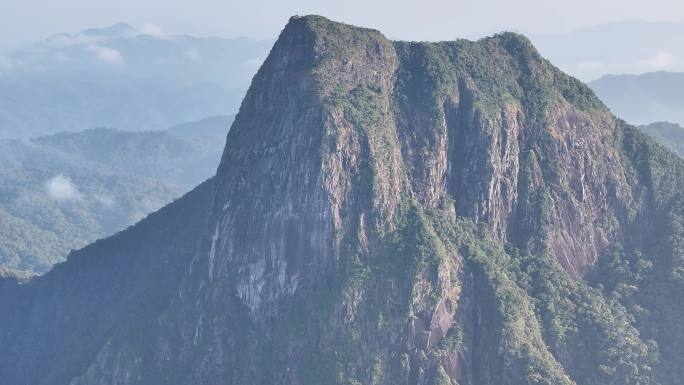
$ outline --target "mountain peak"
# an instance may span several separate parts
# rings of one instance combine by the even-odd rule
[[[529,55],[528,58],[533,58],[536,60],[542,60],[541,56],[538,52],[536,48],[528,37],[520,33],[514,32],[500,32],[490,37],[486,37],[480,40],[486,41],[489,40],[496,42],[506,48],[511,54],[518,55],[522,54]]]
[[[107,41],[114,39],[130,37],[138,35],[139,33],[135,28],[126,23],[117,23],[110,26],[102,28],[90,28],[76,34],[62,33],[51,36],[46,39],[46,43],[60,47],[83,44],[90,44],[98,42]]]
[[[311,59],[335,56],[340,57],[348,55],[355,46],[371,39],[380,40],[386,40],[379,31],[333,21],[319,15],[308,15],[306,16],[295,16],[291,17],[281,33],[274,47],[277,52],[291,52],[285,56],[302,55],[310,55]],[[283,46],[283,50],[278,49]]]
[[[655,365],[674,366],[672,385],[679,383],[684,333],[673,341],[665,319],[680,319],[680,297],[664,302],[633,297],[635,302],[624,308],[617,298],[639,290],[604,295],[603,290],[671,277],[678,280],[670,286],[681,290],[683,268],[662,261],[681,261],[682,215],[681,191],[684,172],[683,163],[615,118],[582,83],[566,75],[539,56],[526,38],[509,32],[477,41],[427,42],[392,42],[377,31],[336,23],[319,16],[292,17],[254,79],[229,132],[222,160],[212,183],[207,216],[184,223],[185,211],[175,212],[164,226],[136,227],[129,233],[132,246],[147,241],[136,260],[151,264],[140,272],[122,268],[113,275],[85,250],[77,258],[105,276],[117,278],[109,306],[90,317],[73,317],[61,308],[41,312],[42,299],[23,302],[7,296],[18,310],[9,311],[0,346],[23,354],[2,354],[10,380],[42,369],[35,382],[60,374],[74,385],[107,383],[232,384],[533,384],[657,383]],[[73,309],[83,309],[81,295],[98,304],[106,303],[94,282],[69,279],[84,277],[72,257],[55,287],[74,281],[73,291],[36,288],[41,296],[64,295]],[[63,338],[65,343],[42,342],[49,349],[75,345],[78,357],[61,366],[32,351],[38,334]],[[595,265],[610,271],[605,286],[589,287],[585,279]],[[651,311],[661,316],[637,330],[632,324]],[[622,262],[618,246],[642,251]],[[106,247],[111,265],[120,260],[115,245]],[[155,309],[139,313],[139,295]],[[30,316],[52,321],[58,326],[43,327]],[[175,279],[156,284],[167,269]],[[113,321],[135,317],[123,326],[98,321]],[[81,322],[78,333],[70,333],[75,321]],[[117,290],[121,287],[135,289],[122,295]],[[649,291],[665,290],[654,284]]]
[[[531,207],[522,207],[519,194],[530,194],[548,183],[553,186],[557,210],[596,211],[593,200],[579,199],[571,201],[559,198],[583,178],[571,164],[585,151],[604,152],[606,157],[614,154],[600,150],[603,140],[614,135],[615,124],[604,107],[584,84],[566,75],[541,58],[528,39],[519,34],[505,33],[477,41],[425,42],[392,42],[375,30],[340,24],[319,16],[292,17],[254,80],[235,120],[217,176],[217,209],[238,204],[245,210],[275,204],[290,208],[279,215],[260,218],[278,230],[271,234],[275,243],[281,231],[293,225],[298,234],[306,234],[312,223],[325,230],[326,249],[314,251],[321,241],[299,240],[298,249],[286,250],[264,243],[259,255],[276,249],[293,282],[265,285],[263,294],[250,294],[250,307],[257,312],[269,308],[259,298],[275,300],[296,285],[305,272],[297,270],[317,254],[329,256],[319,262],[328,267],[339,255],[340,234],[356,238],[359,226],[365,227],[363,237],[394,231],[393,218],[402,217],[407,200],[428,211],[452,200],[457,214],[487,225],[500,241],[521,245],[535,244],[538,249],[549,248],[572,276],[580,277],[607,245],[602,229],[593,227],[588,218],[576,216],[572,225],[559,220],[543,229],[541,238],[537,224],[518,223]],[[268,194],[268,203],[242,199],[254,190],[272,191],[273,186],[292,186],[288,191],[277,190],[280,195]],[[238,235],[229,220],[217,221],[214,232],[239,239],[247,234]],[[595,241],[589,242],[565,238],[566,226],[573,226]],[[236,183],[236,170],[258,165],[259,173]],[[535,176],[532,188],[519,185],[524,165]],[[214,244],[215,256],[233,254],[238,246],[231,244],[231,252],[216,247],[227,244],[220,235]],[[208,267],[210,279],[214,279],[222,263],[212,257]],[[568,175],[560,175],[551,168],[549,159],[564,165]],[[521,153],[534,153],[540,164],[524,164]],[[573,148],[570,152],[550,153],[546,141],[555,143],[553,148]],[[310,211],[311,199],[329,210]],[[585,149],[571,145],[588,134],[593,140],[582,139]],[[374,217],[374,226],[358,223]],[[589,194],[589,185],[574,193]],[[368,197],[363,203],[357,202],[359,196]],[[286,146],[287,152],[275,151]]]
[[[306,15],[302,16],[296,15],[291,17],[286,25],[285,30],[290,26],[301,25],[306,25],[309,30],[313,33],[322,33],[341,32],[347,30],[364,31],[377,33],[381,33],[374,29],[366,28],[344,23],[331,20],[323,16],[311,14],[313,15]]]
[[[84,30],[81,34],[86,36],[109,37],[127,37],[132,36],[138,33],[138,31],[128,23],[120,22],[114,24],[107,27],[99,28],[91,28]]]

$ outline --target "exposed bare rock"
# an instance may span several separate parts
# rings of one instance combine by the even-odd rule
[[[335,23],[318,16],[292,17],[254,80],[232,127],[215,181],[209,217],[186,273],[164,310],[150,317],[136,332],[116,329],[79,371],[70,384],[402,384],[406,385],[583,384],[675,384],[652,369],[658,365],[675,366],[682,359],[672,352],[660,360],[658,346],[676,351],[654,324],[642,323],[648,302],[634,296],[624,303],[607,294],[604,283],[630,294],[626,270],[673,264],[668,277],[679,275],[680,197],[684,164],[612,116],[584,84],[567,76],[543,59],[523,36],[507,33],[480,40],[433,43],[392,42],[376,31]],[[660,260],[616,266],[621,285],[591,279],[596,265],[611,260],[616,245],[647,251],[665,223],[670,230],[657,236],[669,243]]]

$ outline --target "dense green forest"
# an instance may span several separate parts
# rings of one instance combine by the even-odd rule
[[[640,130],[653,138],[660,143],[676,152],[679,155],[684,157],[684,128],[677,124],[669,122],[657,122],[646,125],[639,126]]]
[[[231,117],[217,117],[160,131],[127,132],[114,129],[101,128],[72,133],[61,133],[29,140],[0,140],[0,266],[15,270],[42,273],[56,263],[64,260],[68,252],[123,229],[178,197],[214,174],[222,152]]]

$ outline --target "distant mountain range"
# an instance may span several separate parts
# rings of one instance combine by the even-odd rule
[[[658,142],[675,151],[680,156],[684,157],[684,127],[674,123],[668,122],[657,122],[646,125],[640,126],[641,131],[654,138]]]
[[[651,22],[634,20],[593,26],[557,34],[534,34],[530,37],[540,52],[561,69],[586,82],[606,105],[619,117],[632,124],[643,125],[658,121],[670,121],[684,124],[684,47],[684,22]]]
[[[684,45],[680,42],[684,41],[684,22],[651,22],[634,20],[593,26],[564,33],[550,34],[532,34],[531,38],[540,52],[561,69],[586,82],[596,79],[607,74],[637,74],[664,70],[684,72]]]
[[[202,121],[185,124],[162,131],[129,132],[108,128],[93,129],[72,133],[60,133],[28,140],[0,140],[0,267],[13,270],[43,272],[64,259],[69,250],[79,248],[99,238],[110,235],[130,225],[178,197],[214,174],[222,153],[226,134],[233,118],[228,116],[217,116]]]
[[[594,26],[557,34],[534,34],[530,37],[540,52],[561,69],[586,82],[606,105],[619,117],[632,124],[641,125],[659,121],[671,121],[684,125],[684,44],[684,22],[651,22],[634,20]]]
[[[630,123],[642,125],[657,121],[670,121],[684,124],[684,79],[684,73],[680,73],[659,71],[640,75],[607,75],[589,83],[589,85],[614,113]]]
[[[86,30],[76,34],[58,34],[38,43],[16,49],[8,54],[0,65],[0,138],[27,138],[64,131],[78,131],[100,126],[115,127],[125,130],[161,130],[179,122],[201,119],[207,116],[235,113],[253,75],[270,48],[272,41],[256,41],[243,38],[235,39],[203,38],[184,35],[166,35],[149,31],[143,32],[123,23],[106,28]]]
[[[115,127],[125,130],[149,129],[162,130],[178,122],[196,120],[208,116],[235,113],[253,75],[272,45],[273,40],[228,39],[165,34],[161,31],[147,29],[139,30],[124,22],[104,28],[91,28],[75,34],[58,34],[36,43],[13,50],[0,60],[0,138],[26,138],[66,131],[79,131],[100,126]],[[562,69],[584,81],[592,81],[608,74],[638,74],[657,71],[684,71],[684,23],[630,21],[589,27],[564,33],[531,35],[539,51]],[[619,78],[592,82],[592,86],[617,115],[637,124],[668,120],[684,123],[681,117],[681,102],[668,96],[649,96],[647,91],[638,98],[631,98],[641,107],[636,109],[621,99],[624,87],[643,89],[632,80]],[[619,88],[616,82],[627,84]]]

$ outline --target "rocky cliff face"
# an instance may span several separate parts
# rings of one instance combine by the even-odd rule
[[[565,75],[542,58],[522,35],[504,34],[481,40],[434,43],[391,42],[378,32],[311,16],[291,18],[253,82],[231,129],[216,178],[208,223],[188,270],[164,313],[135,333],[112,334],[91,363],[72,380],[72,384],[461,384],[646,384],[664,381],[656,372],[658,337],[641,338],[648,327],[603,291],[601,279],[586,281],[598,260],[611,253],[615,245],[648,250],[647,239],[658,233],[681,185],[684,165],[612,116],[583,84]],[[668,161],[665,174],[653,166]]]

